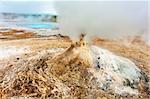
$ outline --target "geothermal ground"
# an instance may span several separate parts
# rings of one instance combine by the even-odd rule
[[[56,35],[42,36],[35,32],[19,29],[1,29],[0,34],[0,72],[0,98],[7,99],[7,98],[18,99],[26,98],[29,99],[35,99],[39,98],[46,99],[59,99],[63,98],[68,99],[85,99],[132,99],[150,99],[150,80],[149,82],[150,74],[150,47],[143,42],[139,37],[132,38],[124,40],[120,40],[116,41],[99,38],[93,38],[89,44],[81,37],[79,41],[75,41],[71,40],[68,36]],[[53,34],[56,34],[55,30]]]

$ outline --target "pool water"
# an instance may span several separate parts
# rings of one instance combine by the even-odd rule
[[[55,24],[19,24],[16,26],[29,28],[40,29],[53,29],[57,28],[57,25]]]
[[[1,24],[5,26],[12,27],[21,27],[25,28],[38,29],[57,29],[58,27],[58,23],[46,22],[38,22],[40,23],[36,22],[37,23],[31,22],[2,22]]]
[[[52,25],[42,24],[29,24],[31,25],[27,25],[26,27],[31,28],[52,28],[53,26]]]

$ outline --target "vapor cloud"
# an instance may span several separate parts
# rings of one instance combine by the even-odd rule
[[[70,35],[73,37],[78,37],[76,36],[80,33],[87,33],[89,37],[93,36],[97,36],[102,37],[114,39],[118,38],[122,38],[126,36],[131,36],[139,34],[147,33],[147,31],[148,25],[147,27],[148,19],[148,2],[146,1],[112,1],[107,2],[101,1],[85,1],[87,2],[81,1],[76,1],[72,2],[66,1],[56,1],[55,4],[56,9],[59,15],[58,20],[60,26],[61,32],[62,30],[64,34]]]

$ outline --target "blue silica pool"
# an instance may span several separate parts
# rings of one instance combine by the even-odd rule
[[[9,27],[21,27],[25,28],[38,29],[57,29],[58,27],[57,23],[51,23],[53,22],[46,23],[42,22],[44,23],[36,23],[32,22],[34,23],[29,22],[31,23],[25,22],[26,23],[22,22],[3,22],[2,24]]]
[[[33,28],[37,29],[42,28],[49,29],[54,28],[54,26],[49,24],[31,24],[24,26],[28,28]]]
[[[0,25],[2,25],[8,27],[21,27],[25,28],[40,29],[56,29],[58,28],[57,25],[58,27],[57,23],[58,25],[56,18],[57,20],[57,16],[56,15],[46,14],[34,14],[28,13],[30,14],[16,13],[0,13],[1,17],[0,18]]]
[[[28,28],[39,29],[53,29],[57,28],[57,25],[56,24],[48,23],[50,24],[46,24],[42,23],[44,24],[41,23],[39,24],[17,24],[17,26],[22,27]]]

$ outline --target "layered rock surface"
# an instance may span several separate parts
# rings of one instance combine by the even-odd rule
[[[9,55],[5,54],[6,56],[0,58],[0,63],[1,67],[0,74],[0,92],[1,98],[28,98],[59,98],[90,98],[88,99],[107,98],[111,99],[114,98],[149,98],[149,76],[148,72],[144,71],[136,62],[117,53],[117,54],[99,46],[84,44],[86,43],[82,41],[78,42],[74,42],[66,38],[59,36],[51,36],[53,37],[38,38],[34,38],[18,40],[5,41],[1,42],[1,45],[6,46],[13,46],[13,49],[22,47],[22,48],[27,47],[26,51],[15,54]],[[7,50],[4,51],[11,53]]]

